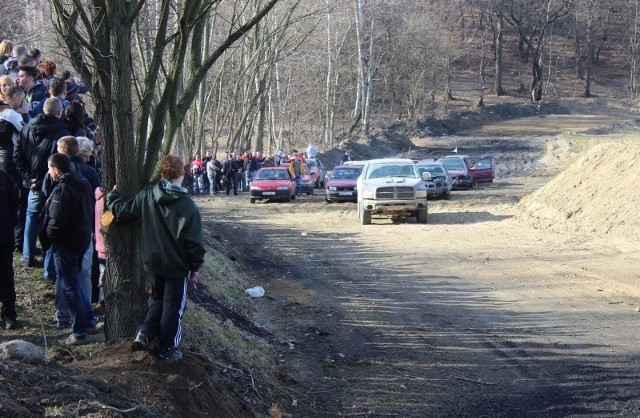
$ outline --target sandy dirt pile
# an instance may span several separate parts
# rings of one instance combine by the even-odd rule
[[[640,240],[640,226],[638,220],[640,193],[640,142],[636,139],[626,138],[621,141],[603,143],[596,145],[545,186],[523,199],[518,208],[517,217],[532,223],[535,227],[561,232],[577,233],[597,237],[636,241]]]

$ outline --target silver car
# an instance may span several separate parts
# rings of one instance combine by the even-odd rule
[[[431,160],[426,160],[416,163],[416,167],[421,177],[424,172],[429,172],[431,176],[431,180],[425,182],[427,189],[427,198],[435,198],[440,197],[446,200],[450,199],[450,193],[453,186],[453,178],[442,163]]]

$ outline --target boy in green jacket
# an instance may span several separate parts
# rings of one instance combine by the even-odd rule
[[[187,190],[181,186],[184,176],[184,165],[180,157],[168,155],[159,162],[161,178],[157,184],[146,187],[130,200],[125,200],[115,188],[107,195],[107,206],[118,222],[126,222],[141,219],[142,245],[144,268],[148,273],[152,289],[148,311],[144,322],[138,329],[134,342],[134,348],[151,350],[153,340],[157,337],[160,345],[159,358],[169,360],[179,360],[183,354],[177,349],[181,338],[181,320],[187,300],[187,283],[198,283],[198,270],[204,262],[204,248],[200,213],[193,201],[189,198]]]

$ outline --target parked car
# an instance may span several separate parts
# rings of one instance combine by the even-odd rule
[[[453,179],[453,189],[466,188],[472,188],[475,183],[473,173],[471,170],[472,163],[470,157],[466,155],[449,155],[437,160],[443,164],[446,169],[451,175]]]
[[[290,173],[286,167],[266,167],[257,171],[250,186],[250,202],[254,203],[259,199],[282,200],[288,202],[295,199],[296,185],[295,179],[291,177]]]
[[[325,185],[326,202],[340,201],[348,201],[357,202],[357,179],[362,171],[362,166],[344,165],[340,165],[333,168],[333,169],[327,177]]]
[[[419,162],[415,165],[421,177],[424,172],[429,172],[431,176],[431,180],[425,182],[427,189],[427,198],[441,197],[447,200],[450,198],[450,193],[453,186],[453,178],[442,163],[432,160],[424,160]]]
[[[427,223],[427,190],[424,182],[430,180],[430,174],[426,172],[419,176],[415,165],[411,159],[382,159],[370,160],[363,166],[362,173],[357,179],[358,209],[358,217],[362,225],[370,224],[372,213],[387,215],[404,215],[415,216],[418,223]]]
[[[484,156],[478,160],[471,166],[470,170],[473,176],[474,182],[477,183],[493,182],[495,175],[495,159],[491,156]]]
[[[322,163],[319,159],[315,158],[307,158],[306,162],[309,168],[310,176],[315,178],[315,188],[324,188],[325,184],[325,169]]]

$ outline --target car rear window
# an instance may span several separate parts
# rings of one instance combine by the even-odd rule
[[[465,170],[466,168],[464,162],[460,159],[444,159],[439,161],[446,167],[444,168],[455,170]]]
[[[361,173],[362,169],[350,168],[346,168],[344,169],[334,169],[331,174],[331,178],[338,179],[356,179]]]

